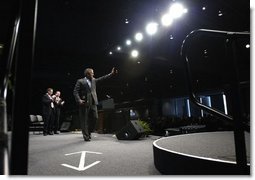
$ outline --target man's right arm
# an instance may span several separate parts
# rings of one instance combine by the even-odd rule
[[[51,99],[46,96],[48,95],[44,95],[42,98],[42,102],[45,104],[50,105],[50,103],[53,101]]]
[[[81,83],[78,79],[77,81],[74,88],[73,93],[75,100],[78,104],[83,104],[85,101],[81,99],[79,94],[81,87]]]

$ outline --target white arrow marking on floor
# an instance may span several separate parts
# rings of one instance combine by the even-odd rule
[[[80,162],[79,161],[79,166],[77,167],[71,165],[65,164],[60,164],[63,166],[74,169],[78,171],[83,171],[101,162],[102,161],[96,161],[93,163],[89,165],[85,166],[85,161],[86,153],[101,154],[103,154],[99,152],[85,151],[81,151],[79,152],[72,153],[66,154],[65,154],[66,156],[76,154],[81,153]]]

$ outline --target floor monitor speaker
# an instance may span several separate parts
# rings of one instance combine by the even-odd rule
[[[118,140],[134,140],[139,138],[144,134],[144,130],[142,126],[140,125],[138,120],[132,120],[130,121],[129,121],[127,125],[124,127],[118,132],[117,132],[116,136]]]

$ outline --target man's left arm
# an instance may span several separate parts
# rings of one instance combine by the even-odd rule
[[[95,79],[96,83],[98,81],[104,80],[111,77],[116,74],[118,73],[115,67],[113,67],[111,71],[112,72],[106,75]]]

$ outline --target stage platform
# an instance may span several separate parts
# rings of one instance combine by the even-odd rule
[[[155,166],[162,174],[173,175],[228,175],[241,174],[238,169],[236,165],[236,160],[234,140],[234,135],[233,131],[221,131],[217,132],[207,132],[187,134],[181,135],[171,136],[158,139],[153,142],[153,146],[154,162]],[[248,168],[250,165],[250,134],[245,132],[246,150]]]

